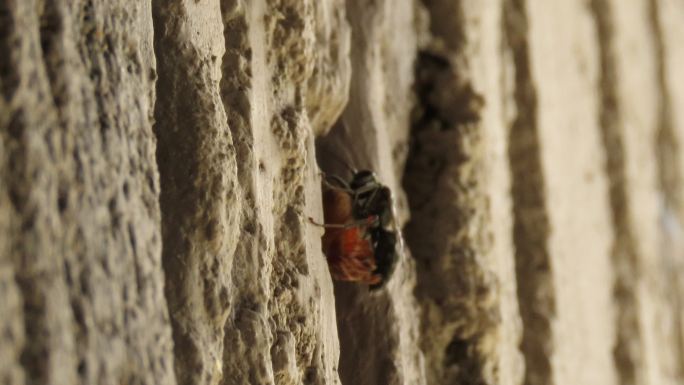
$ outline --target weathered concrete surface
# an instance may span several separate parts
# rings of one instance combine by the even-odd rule
[[[219,384],[676,384],[684,384],[684,154],[683,4],[676,0],[528,0],[446,1],[285,0],[19,1],[0,1],[0,383]],[[385,289],[371,293],[359,285],[332,282],[320,246],[321,229],[309,224],[306,217],[322,218],[319,169],[346,175],[338,159],[375,171],[394,192],[398,218],[406,236],[397,271]]]

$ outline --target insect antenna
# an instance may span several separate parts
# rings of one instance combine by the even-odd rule
[[[331,223],[318,223],[311,217],[308,218],[309,222],[314,225],[320,227],[329,228],[344,229],[348,229],[358,227],[370,227],[375,226],[379,219],[377,216],[371,216],[369,218],[346,223],[339,223],[335,224]]]
[[[352,175],[356,174],[358,171],[357,169],[351,166],[335,153],[330,151],[329,156],[330,154],[330,159],[332,159],[343,166],[348,171],[352,173]]]

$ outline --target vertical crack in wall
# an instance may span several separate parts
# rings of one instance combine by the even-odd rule
[[[657,171],[659,188],[662,194],[661,211],[661,231],[663,239],[661,254],[660,273],[671,286],[669,294],[667,287],[657,289],[670,303],[673,323],[671,332],[677,341],[673,343],[677,357],[673,358],[675,374],[679,381],[684,380],[684,312],[684,280],[681,276],[684,272],[684,262],[681,261],[684,232],[684,186],[682,186],[683,175],[681,153],[684,148],[678,137],[673,117],[673,104],[667,72],[673,70],[667,66],[667,56],[661,17],[661,0],[648,0],[652,40],[655,50],[657,84],[659,95],[657,118],[657,127],[654,151],[657,157]],[[655,283],[662,285],[663,281]]]
[[[511,52],[514,68],[514,94],[516,114],[510,128],[508,153],[512,176],[512,193],[514,221],[513,227],[519,304],[523,323],[523,336],[521,346],[526,366],[525,383],[529,385],[546,385],[553,384],[551,361],[553,346],[552,324],[556,310],[551,261],[548,248],[549,224],[545,195],[545,187],[539,143],[537,123],[537,95],[531,72],[529,38],[529,30],[525,0],[503,0],[503,34],[506,38],[505,49]]]
[[[637,364],[642,362],[641,352],[642,338],[638,315],[637,290],[639,279],[639,267],[636,244],[632,232],[633,227],[629,220],[628,186],[626,182],[625,148],[620,119],[622,112],[618,103],[618,84],[614,42],[613,10],[608,0],[592,0],[591,8],[597,29],[600,60],[599,88],[600,96],[599,118],[601,130],[602,143],[606,156],[606,173],[609,179],[609,196],[611,208],[612,225],[615,233],[611,253],[611,258],[615,276],[613,287],[613,295],[616,306],[616,341],[613,350],[613,356],[621,384],[629,385],[636,384],[639,376]]]
[[[346,282],[334,281],[334,287],[337,327],[340,343],[340,352],[339,373],[342,384],[398,384],[401,377],[401,369],[396,361],[396,352],[399,342],[396,328],[395,308],[390,295],[385,287],[376,292],[369,292],[367,285],[354,282]],[[330,175],[338,175],[347,181],[350,177],[349,171],[339,162],[343,162],[358,169],[368,169],[373,167],[358,159],[367,159],[368,153],[354,144],[359,138],[368,136],[360,125],[349,126],[339,121],[327,136],[317,139],[316,153],[321,170]]]
[[[162,237],[162,263],[165,275],[165,294],[169,311],[174,345],[174,371],[180,384],[187,384],[191,382],[187,373],[192,366],[201,366],[200,360],[196,357],[200,348],[193,345],[189,336],[184,331],[185,325],[179,318],[185,310],[182,302],[185,295],[182,288],[181,274],[184,269],[189,269],[190,260],[185,262],[188,245],[183,248],[179,234],[182,227],[177,222],[188,209],[182,210],[175,208],[184,205],[189,205],[192,198],[186,191],[174,192],[173,186],[178,185],[182,186],[184,182],[174,180],[174,169],[182,175],[191,175],[196,172],[196,156],[191,149],[196,143],[196,130],[191,130],[186,134],[184,141],[174,142],[172,125],[167,123],[167,115],[173,116],[182,112],[171,97],[171,88],[176,87],[182,89],[183,85],[175,72],[174,66],[185,63],[173,63],[167,53],[173,49],[173,39],[163,35],[167,32],[162,29],[171,16],[163,12],[159,3],[153,1],[154,37],[155,55],[157,59],[157,71],[155,117],[154,131],[157,138],[156,156],[160,174],[160,198]],[[179,158],[183,157],[183,162],[174,161],[174,155]]]
[[[368,2],[362,1],[345,1],[347,18],[351,28],[351,52],[344,52],[351,60],[352,75],[349,91],[349,99],[341,119],[328,135],[317,140],[316,155],[323,171],[337,174],[346,179],[352,175],[340,163],[340,159],[359,169],[369,169],[375,171],[380,181],[390,187],[394,192],[398,221],[406,217],[405,206],[400,206],[402,195],[398,181],[397,164],[402,164],[409,125],[410,98],[415,54],[414,3],[410,1],[399,2],[385,1]],[[340,344],[339,377],[344,384],[422,384],[425,380],[422,357],[417,343],[419,338],[416,304],[412,293],[415,282],[414,266],[404,251],[400,249],[396,268],[385,287],[370,293],[367,285],[351,282],[334,282],[336,315]]]

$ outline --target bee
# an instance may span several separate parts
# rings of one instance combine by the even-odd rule
[[[400,234],[396,230],[391,190],[380,182],[375,173],[369,170],[353,170],[351,180],[347,181],[336,175],[323,174],[323,198],[324,224],[319,224],[309,217],[311,223],[326,228],[322,240],[322,248],[327,260],[333,278],[342,281],[353,281],[369,284],[371,289],[380,288],[386,283],[392,274],[398,258],[397,247]]]

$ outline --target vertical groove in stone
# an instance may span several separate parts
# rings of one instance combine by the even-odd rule
[[[503,70],[501,66],[501,29],[489,35],[487,30],[501,26],[501,1],[477,2],[442,0],[425,0],[427,32],[417,60],[414,91],[418,102],[414,108],[410,146],[404,177],[404,183],[412,217],[405,229],[407,242],[415,258],[418,274],[417,296],[422,309],[422,347],[426,356],[428,382],[438,384],[464,383],[471,384],[517,383],[522,380],[522,355],[518,352],[519,334],[515,337],[509,332],[519,327],[518,309],[515,291],[512,246],[510,222],[497,220],[510,215],[509,209],[502,210],[500,197],[508,194],[508,178],[497,178],[509,172],[505,153],[507,129],[501,119],[501,89],[496,85]]]
[[[157,100],[155,108],[155,133],[157,137],[157,158],[160,174],[163,247],[162,258],[166,281],[165,290],[173,331],[176,375],[180,384],[217,383],[222,376],[223,330],[231,309],[230,278],[239,229],[236,223],[239,214],[233,209],[238,203],[235,152],[220,94],[220,59],[224,49],[219,1],[208,2],[166,1],[153,1],[154,45],[158,65]]]
[[[394,193],[398,226],[407,215],[402,199],[397,172],[404,159],[409,123],[413,77],[413,62],[416,52],[413,1],[345,1],[345,14],[351,28],[351,50],[343,53],[350,58],[351,79],[343,116],[329,134],[317,141],[316,156],[323,172],[349,178],[349,171],[343,167],[343,162],[358,169],[371,169]],[[339,374],[343,384],[425,384],[425,379],[422,356],[418,344],[420,340],[417,306],[413,294],[415,271],[411,260],[404,250],[399,250],[396,269],[385,286],[372,293],[365,284],[339,281],[334,284],[336,314],[340,346]]]
[[[673,108],[679,108],[683,106],[673,106],[667,72],[675,70],[667,67],[665,36],[662,29],[661,16],[661,0],[649,0],[649,15],[655,52],[657,86],[659,94],[659,109],[657,113],[657,127],[654,150],[657,156],[658,186],[663,195],[661,210],[661,231],[663,235],[664,246],[661,250],[661,266],[663,278],[671,283],[672,294],[662,293],[668,295],[673,316],[672,332],[677,341],[672,343],[677,357],[673,359],[676,371],[675,375],[680,381],[684,381],[684,329],[684,299],[682,295],[684,289],[681,275],[684,271],[681,267],[682,250],[677,250],[677,238],[682,238],[682,226],[684,222],[684,186],[682,186],[683,175],[681,153],[684,148],[684,144],[680,143],[673,118]]]
[[[537,125],[537,96],[531,73],[528,21],[525,0],[505,0],[503,5],[505,49],[511,51],[514,68],[514,98],[516,114],[510,128],[508,153],[512,176],[512,193],[514,221],[513,225],[519,305],[523,322],[523,335],[521,347],[526,362],[525,385],[544,385],[553,384],[551,357],[553,353],[552,324],[556,311],[551,262],[548,248],[549,224],[544,192],[545,188]]]
[[[174,346],[174,368],[175,374],[180,384],[188,384],[186,372],[188,357],[193,357],[197,355],[197,349],[191,346],[188,338],[183,335],[183,323],[178,320],[176,314],[183,312],[182,304],[178,303],[183,294],[182,289],[176,289],[180,273],[175,272],[184,268],[187,262],[181,260],[182,251],[170,252],[177,234],[173,229],[173,221],[168,220],[171,215],[175,218],[182,214],[172,214],[173,207],[178,204],[179,197],[170,195],[171,190],[168,185],[172,177],[167,175],[173,166],[166,166],[162,163],[170,161],[171,156],[165,153],[178,153],[184,160],[182,169],[186,175],[190,173],[190,166],[196,161],[191,158],[188,150],[181,151],[172,147],[171,142],[173,138],[165,139],[171,134],[164,131],[173,131],[163,128],[166,120],[162,113],[173,113],[172,100],[166,100],[170,96],[165,88],[174,77],[172,63],[167,64],[165,57],[171,43],[165,43],[162,27],[169,16],[161,12],[159,4],[153,3],[154,45],[155,55],[157,59],[157,73],[156,92],[158,96],[155,106],[155,115],[156,121],[154,127],[157,143],[156,156],[160,174],[160,202],[162,225],[162,263],[165,274],[165,295],[170,316]],[[195,141],[186,138],[187,146],[192,146]],[[196,366],[201,366],[200,359],[194,359]],[[168,231],[173,234],[167,236]]]
[[[426,355],[429,381],[436,384],[464,383],[473,384],[487,384],[493,380],[487,370],[491,363],[483,345],[496,323],[494,300],[495,279],[485,263],[488,248],[483,233],[487,231],[485,220],[488,213],[483,184],[483,137],[478,108],[481,97],[474,92],[470,83],[461,79],[448,54],[442,55],[422,52],[416,64],[416,93],[419,100],[411,133],[411,143],[404,176],[404,183],[412,215],[405,229],[406,239],[415,258],[418,275],[416,294],[423,308],[422,347]]]
[[[486,138],[483,117],[486,101],[475,87],[480,86],[472,73],[480,58],[467,57],[472,51],[482,55],[482,43],[469,28],[477,28],[481,9],[469,6],[466,1],[423,1],[429,16],[428,44],[419,55],[416,63],[414,92],[418,101],[414,109],[409,151],[403,181],[411,212],[411,219],[405,227],[406,240],[415,258],[418,277],[416,295],[422,308],[422,347],[426,357],[428,382],[436,384],[466,383],[471,384],[490,384],[498,382],[499,364],[489,341],[495,340],[500,319],[500,300],[497,278],[491,265],[490,218],[486,181]]]
[[[613,356],[621,384],[629,385],[637,383],[639,362],[642,362],[641,351],[641,334],[638,316],[637,290],[638,280],[638,268],[637,246],[634,240],[629,217],[628,200],[628,188],[626,181],[625,148],[620,126],[620,116],[622,112],[618,104],[617,87],[617,71],[614,53],[614,31],[611,6],[608,0],[592,0],[591,8],[596,25],[599,42],[600,68],[599,88],[600,96],[599,118],[601,130],[602,143],[606,156],[606,173],[609,179],[609,196],[611,208],[611,219],[615,234],[611,251],[611,258],[615,275],[615,281],[613,285],[613,294],[616,305],[616,341],[613,350]]]
[[[394,307],[390,296],[385,289],[370,296],[365,285],[335,281],[334,287],[338,334],[340,342],[339,374],[342,385],[383,383],[394,384],[401,376],[401,367],[396,364],[397,358],[396,353],[399,340],[395,334],[398,328],[394,327]],[[342,119],[344,123],[336,125],[329,134],[320,140],[317,149],[318,162],[325,172],[343,175],[346,171],[328,167],[331,158],[337,157],[359,169],[377,167],[378,148],[377,135],[367,135],[377,130],[378,119],[372,112],[373,102],[368,99],[367,87],[374,74],[368,74],[374,63],[369,57],[375,45],[378,32],[387,14],[381,13],[385,0],[370,5],[362,1],[348,0],[345,5],[351,28],[351,48],[352,78],[349,91],[350,97]],[[363,116],[365,121],[350,122],[348,115]],[[354,142],[351,138],[364,138]],[[358,81],[362,77],[366,77],[365,81]]]

